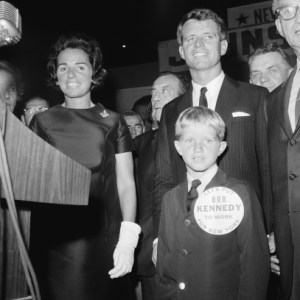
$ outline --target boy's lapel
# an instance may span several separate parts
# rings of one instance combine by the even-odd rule
[[[209,189],[210,188],[218,186],[222,186],[226,185],[227,180],[227,176],[219,167],[218,170],[216,174],[209,183],[206,187],[205,190]]]

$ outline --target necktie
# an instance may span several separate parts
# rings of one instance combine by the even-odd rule
[[[187,209],[189,212],[192,202],[199,197],[198,196],[197,188],[201,183],[199,179],[196,179],[192,181],[192,183],[190,191],[188,192],[187,199]]]
[[[295,124],[297,125],[300,114],[300,89],[299,89],[296,100],[295,107]]]
[[[206,91],[207,93],[207,89],[208,88],[205,87],[201,88],[200,93],[199,106],[203,106],[208,107],[207,99],[205,95]]]

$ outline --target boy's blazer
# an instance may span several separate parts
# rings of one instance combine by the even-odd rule
[[[270,270],[270,262],[268,246],[264,228],[262,210],[256,195],[252,188],[246,183],[228,176],[220,169],[205,189],[217,186],[227,187],[235,191],[242,199],[245,211],[243,220],[238,227],[233,231],[224,235],[215,235],[209,234],[201,229],[196,222],[193,211],[194,203],[189,214],[186,209],[187,184],[186,180],[165,194],[162,206],[162,215],[159,230],[157,272],[156,280],[157,284],[157,300],[179,300],[183,299],[196,300],[200,299],[209,300],[215,300],[219,299],[226,300],[264,300],[266,295]]]

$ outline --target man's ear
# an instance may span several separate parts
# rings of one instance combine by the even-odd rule
[[[227,40],[222,40],[221,43],[221,56],[225,55],[227,51],[228,47],[228,43]]]
[[[183,46],[181,46],[183,45],[179,46],[179,51],[180,57],[184,60],[185,60],[184,49],[183,51]]]
[[[181,147],[179,142],[180,141],[176,140],[174,141],[174,145],[179,155],[182,155]]]
[[[21,115],[21,120],[24,125],[26,125],[26,123],[24,115]]]
[[[223,142],[220,142],[219,152],[218,156],[220,156],[225,150],[227,146],[227,143],[225,141],[221,141]]]
[[[277,30],[282,37],[284,37],[283,34],[283,32],[280,20],[277,18],[275,21],[275,23]]]

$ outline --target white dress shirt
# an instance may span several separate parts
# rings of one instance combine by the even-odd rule
[[[197,188],[198,195],[202,194],[206,187],[218,171],[218,167],[216,163],[208,169],[205,173],[203,177],[202,177],[198,179],[202,182],[201,183]],[[191,188],[192,181],[196,179],[197,178],[193,178],[188,172],[187,174],[188,188],[188,192]]]
[[[206,96],[208,104],[208,108],[215,110],[216,105],[220,90],[225,77],[225,75],[223,71],[222,71],[216,78],[211,81],[205,86],[207,89]],[[201,88],[204,87],[192,81],[193,91],[192,98],[193,96],[193,106],[199,106],[200,92]]]
[[[292,129],[294,131],[296,126],[295,113],[295,108],[297,96],[298,92],[300,88],[300,62],[298,58],[297,60],[297,69],[294,78],[290,95],[288,110],[288,113]]]

